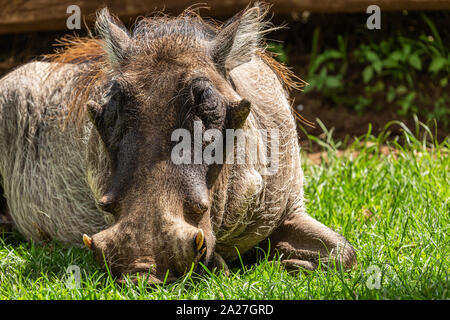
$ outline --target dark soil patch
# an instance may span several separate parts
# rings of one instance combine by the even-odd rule
[[[386,108],[379,111],[367,110],[360,116],[356,111],[343,106],[335,106],[318,97],[312,97],[301,92],[296,92],[291,95],[294,99],[294,106],[299,113],[308,120],[316,123],[314,129],[300,122],[297,123],[303,128],[298,130],[300,137],[302,147],[306,148],[310,151],[316,151],[322,148],[314,144],[312,146],[312,150],[308,149],[311,147],[305,132],[310,135],[319,136],[323,135],[323,131],[316,121],[317,118],[323,123],[328,130],[333,129],[333,137],[339,141],[346,141],[346,144],[353,142],[355,137],[359,137],[367,133],[370,128],[373,135],[376,136],[383,131],[388,123],[394,120],[401,121],[413,132],[415,132],[415,123],[413,117],[403,117],[398,115],[396,107]],[[427,123],[433,133],[436,132],[438,141],[443,141],[448,135],[447,131],[438,127],[435,132],[436,123],[432,122]],[[403,136],[403,131],[400,125],[394,124],[388,127],[392,137]]]

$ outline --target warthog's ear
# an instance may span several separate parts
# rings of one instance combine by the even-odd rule
[[[105,49],[108,55],[109,61],[112,67],[115,68],[119,67],[122,62],[127,59],[127,49],[131,41],[129,32],[127,30],[120,20],[112,16],[109,12],[107,8],[103,8],[98,12],[95,27],[96,31],[104,41]]]
[[[249,8],[236,15],[227,21],[217,35],[213,43],[211,51],[211,55],[218,69],[225,75],[228,71],[244,63],[248,62],[260,47],[263,34],[267,32],[266,27],[269,23],[264,20],[268,10],[267,6],[258,2],[255,6]]]

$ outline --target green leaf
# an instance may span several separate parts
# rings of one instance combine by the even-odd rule
[[[412,100],[414,100],[416,96],[416,92],[414,91],[413,91],[409,93],[408,94],[405,98],[405,102],[406,101],[410,103],[414,101]]]
[[[425,14],[421,13],[421,15],[424,20],[428,25],[433,35],[433,37],[436,41],[436,43],[439,48],[441,52],[444,52],[444,48],[442,40],[436,27],[433,23]]]
[[[387,102],[390,103],[394,100],[396,96],[396,92],[394,88],[394,87],[390,86],[387,94],[386,97]]]
[[[403,53],[400,51],[397,50],[393,52],[389,57],[391,59],[398,62],[399,61],[403,60]]]
[[[376,53],[372,51],[368,51],[366,54],[367,59],[371,62],[375,62],[380,60],[380,59]]]
[[[410,44],[406,44],[405,46],[404,44],[403,51],[404,56],[409,56],[409,55],[411,51],[411,46]]]
[[[339,59],[343,58],[343,56],[341,52],[337,50],[333,50],[331,49],[326,51],[322,54],[325,56],[329,59]]]
[[[320,90],[324,87],[327,77],[327,69],[324,67],[323,67],[320,72],[318,76],[316,78],[316,87],[319,91]]]
[[[410,88],[413,88],[414,86],[414,81],[411,73],[404,73],[406,80]]]
[[[372,79],[373,75],[373,68],[371,66],[367,66],[363,71],[362,76],[363,74],[363,79],[364,83],[367,83]]]
[[[384,59],[383,65],[387,68],[397,68],[399,66],[398,62],[390,57],[388,57],[385,61]]]
[[[404,94],[408,91],[407,87],[403,85],[399,85],[396,90],[396,93],[400,95]]]
[[[429,71],[434,73],[438,72],[442,69],[443,69],[447,62],[448,61],[444,58],[440,56],[436,56],[434,57],[433,57],[432,61],[429,67]]]
[[[285,50],[283,44],[279,43],[270,42],[269,44],[268,42],[267,50],[271,52],[275,53],[275,59],[283,63],[288,63],[288,58]]]
[[[330,88],[336,88],[340,86],[341,84],[340,78],[336,76],[329,76],[326,80],[326,86]]]
[[[377,73],[380,74],[382,70],[383,66],[383,64],[381,60],[379,61],[377,61],[372,64],[372,66]]]
[[[409,64],[413,67],[418,70],[422,70],[422,64],[420,59],[418,55],[419,54],[413,54],[409,56]]]
[[[325,62],[332,59],[342,59],[343,57],[342,53],[336,50],[327,50],[321,54],[312,62],[310,67],[309,74],[311,75]]]
[[[413,92],[408,93],[399,103],[401,110],[398,110],[398,114],[404,116],[411,112],[415,110],[415,108],[413,105],[414,100],[416,95],[416,92],[412,91]]]

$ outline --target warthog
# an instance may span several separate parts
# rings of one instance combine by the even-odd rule
[[[6,202],[2,211],[8,210],[15,226],[26,238],[41,241],[54,238],[68,245],[88,245],[101,265],[106,262],[114,275],[145,273],[151,283],[160,283],[168,273],[168,281],[178,278],[201,261],[209,267],[222,267],[270,240],[270,255],[281,252],[281,260],[288,267],[314,269],[321,263],[335,262],[347,269],[356,262],[354,250],[345,238],[309,216],[305,211],[302,172],[295,120],[288,99],[287,87],[292,83],[288,70],[265,53],[262,37],[270,28],[265,18],[267,7],[259,4],[244,10],[223,24],[208,22],[189,10],[174,18],[161,15],[140,19],[131,33],[106,8],[98,12],[96,23],[97,38],[65,38],[67,47],[43,61],[28,63],[0,79],[0,176]],[[231,129],[241,129],[244,137],[251,137],[255,149],[267,149],[278,162],[275,172],[265,172],[268,161],[237,163],[177,163],[172,162],[173,132],[181,127],[191,132],[198,123],[202,132],[212,129],[221,132]],[[271,147],[270,138],[261,129],[279,130],[277,148]]]

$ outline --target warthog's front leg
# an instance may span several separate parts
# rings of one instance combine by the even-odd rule
[[[282,225],[277,228],[265,242],[266,246],[270,240],[270,254],[272,255],[278,252],[281,256],[282,262],[288,270],[298,270],[298,266],[308,270],[313,270],[317,268],[319,261],[324,264],[332,267],[335,260],[337,268],[343,267],[346,271],[356,264],[356,255],[354,249],[345,238],[316,220],[304,213],[294,213],[287,218]]]

